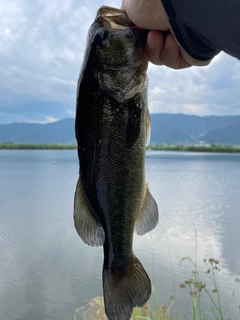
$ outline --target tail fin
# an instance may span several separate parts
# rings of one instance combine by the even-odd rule
[[[118,275],[115,275],[105,269],[103,271],[103,286],[105,309],[106,314],[109,320],[130,320],[133,308],[139,306],[143,306],[148,300],[151,294],[151,282],[144,268],[139,260],[134,256],[134,262],[130,270],[126,273],[124,277],[118,277]]]

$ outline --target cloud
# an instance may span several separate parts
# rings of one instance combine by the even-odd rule
[[[15,121],[41,122],[47,119],[59,119],[75,115],[75,101],[77,81],[85,47],[88,29],[94,19],[96,12],[100,5],[98,0],[80,0],[54,0],[50,2],[46,0],[37,0],[31,3],[26,0],[12,0],[11,4],[6,0],[2,0],[0,6],[0,123],[7,123]],[[224,54],[220,54],[207,68],[193,68],[180,71],[175,71],[162,66],[149,65],[149,104],[150,112],[187,113],[203,115],[212,114],[240,114],[239,92],[240,78],[240,63],[235,59]],[[121,1],[109,0],[104,4],[119,8]]]
[[[239,87],[240,87],[240,63],[235,59],[222,53],[208,66],[203,68],[193,67],[189,69],[175,71],[164,67],[160,67],[152,66],[149,70],[150,85],[149,86],[149,103],[150,111],[155,112],[183,113],[188,114],[195,114],[200,116],[213,114],[218,115],[223,115],[227,114],[235,115],[240,114]]]
[[[49,123],[55,122],[59,120],[59,119],[51,117],[46,117],[46,122]]]
[[[11,4],[6,0],[1,0],[0,9],[0,53],[4,55],[5,54],[10,53],[11,55],[11,50],[13,50],[15,46],[21,38],[24,32],[24,26],[27,18],[24,13],[25,2],[21,0],[17,1],[12,1]]]

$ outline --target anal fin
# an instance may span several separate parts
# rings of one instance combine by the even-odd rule
[[[159,217],[158,208],[157,204],[146,185],[145,193],[143,199],[142,205],[137,216],[135,224],[135,232],[139,235],[143,235],[148,232],[155,228],[158,222]]]
[[[95,218],[88,205],[86,196],[84,191],[82,185],[81,177],[79,177],[76,188],[74,200],[74,222],[76,230],[83,241],[87,244],[93,246],[102,246],[104,242],[105,238],[105,234],[100,221]]]

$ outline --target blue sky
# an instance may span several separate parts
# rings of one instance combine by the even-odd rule
[[[75,105],[76,85],[84,51],[88,29],[94,19],[97,9],[103,4],[115,7],[120,7],[121,1],[107,0],[103,3],[97,0],[54,0],[50,1],[44,0],[1,0],[0,11],[0,123],[23,122],[38,122],[45,123],[68,117],[75,117]],[[148,70],[149,82],[149,108],[151,113],[161,112],[203,115],[240,115],[240,61],[223,53],[214,59],[210,66],[202,68],[193,68],[179,71],[175,71],[164,67],[150,65]]]

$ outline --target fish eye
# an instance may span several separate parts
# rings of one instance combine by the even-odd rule
[[[103,42],[109,39],[109,31],[105,29],[99,29],[96,34],[95,40],[100,44],[100,43],[103,44],[104,44]]]
[[[95,21],[99,23],[101,21],[101,17],[102,16],[98,15],[95,20]]]

